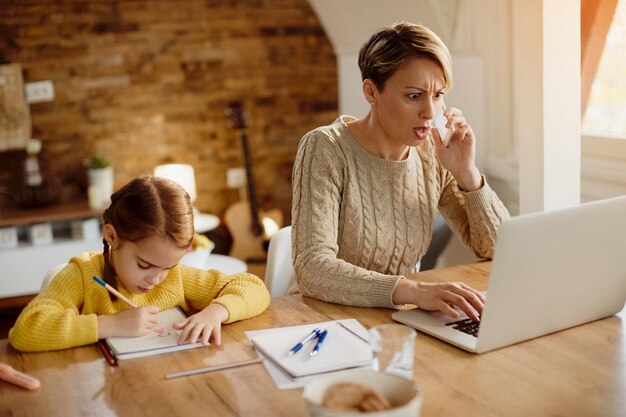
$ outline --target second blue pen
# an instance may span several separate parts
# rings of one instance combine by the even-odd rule
[[[318,335],[318,340],[315,346],[310,354],[310,356],[316,356],[324,341],[329,331],[325,330]]]
[[[321,332],[319,328],[315,328],[307,337],[300,342],[295,345],[289,352],[288,355],[290,356],[294,354],[300,350],[304,345],[305,344],[315,337],[319,337],[318,336]]]

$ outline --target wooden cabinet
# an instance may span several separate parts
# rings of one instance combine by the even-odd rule
[[[19,238],[17,247],[0,249],[0,298],[16,297],[38,293],[45,273],[54,266],[66,262],[73,256],[84,251],[102,250],[101,225],[101,212],[90,209],[85,201],[35,209],[7,210],[0,211],[0,229],[12,229],[16,231]],[[43,231],[44,235],[39,244],[33,244],[32,229]],[[51,239],[46,243],[46,228],[51,232]]]

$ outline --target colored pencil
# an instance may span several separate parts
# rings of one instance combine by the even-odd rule
[[[21,372],[15,369],[9,365],[4,363],[0,363],[0,379],[11,383],[26,389],[33,390],[39,389],[42,386],[39,380],[31,376]]]
[[[114,358],[112,353],[102,341],[103,340],[98,340],[97,344],[103,356],[108,363],[112,366],[117,366],[117,360]]]
[[[171,379],[205,373],[211,372],[243,366],[262,362],[262,358],[258,357],[253,359],[243,361],[235,362],[209,367],[190,370],[167,374],[164,379]]]
[[[105,282],[99,277],[94,275],[93,278],[95,281],[107,289],[108,291],[124,301],[130,306],[133,308],[137,308],[137,305],[136,305],[114,288]]]

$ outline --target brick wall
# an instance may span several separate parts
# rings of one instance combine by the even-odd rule
[[[291,199],[290,177],[298,141],[305,132],[317,126],[331,122],[337,114],[337,79],[335,58],[331,46],[307,0],[189,0],[129,1],[125,0],[75,1],[22,1],[0,0],[0,63],[18,62],[22,65],[25,82],[53,80],[56,96],[54,102],[31,104],[33,136],[42,140],[52,170],[63,185],[63,200],[85,195],[83,158],[93,153],[105,155],[113,162],[116,187],[159,164],[170,162],[191,163],[195,168],[199,196],[196,205],[200,210],[220,214],[238,198],[238,192],[226,188],[226,169],[243,165],[238,131],[229,126],[225,110],[232,100],[242,101],[248,113],[249,136],[258,196],[262,207],[280,207],[288,219]],[[0,154],[0,185],[15,187],[19,174],[20,151]],[[7,199],[1,199],[0,205],[10,205]]]

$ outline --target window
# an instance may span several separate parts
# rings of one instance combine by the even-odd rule
[[[607,133],[611,135],[623,136],[626,140],[626,78],[623,74],[626,74],[626,0],[619,0],[615,9],[612,21],[607,33],[606,40],[595,77],[593,81],[582,123],[583,129]]]

